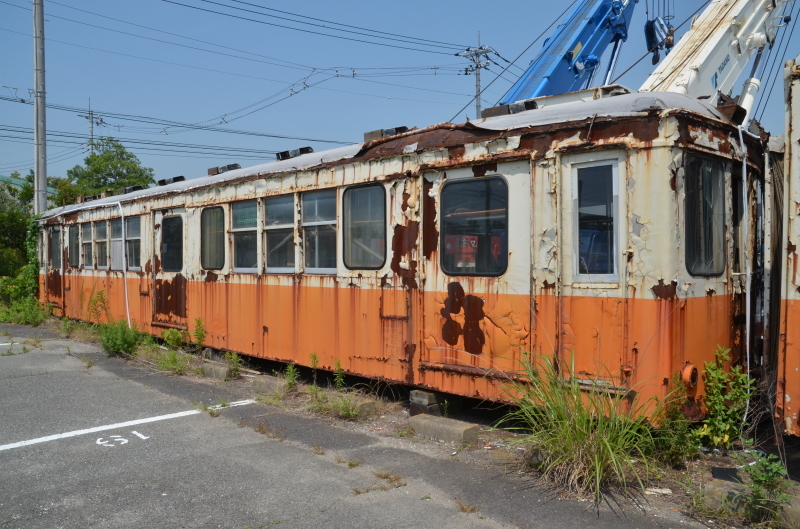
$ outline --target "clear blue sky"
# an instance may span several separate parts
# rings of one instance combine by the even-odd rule
[[[110,135],[123,139],[123,143],[161,178],[183,175],[191,179],[205,175],[208,167],[239,162],[243,167],[274,160],[272,152],[309,145],[318,151],[337,146],[307,139],[359,143],[365,131],[402,125],[421,127],[452,119],[474,94],[474,77],[457,74],[466,64],[448,44],[475,45],[478,38],[511,61],[569,7],[571,2],[508,2],[500,4],[473,1],[337,2],[247,0],[252,5],[234,0],[174,0],[189,6],[306,30],[298,31],[194,9],[162,0],[115,1],[111,0],[45,0],[47,103],[72,107],[92,109],[186,123],[210,125],[305,139],[287,139],[184,129],[105,116],[106,126],[95,127],[95,136]],[[0,95],[27,98],[33,83],[32,5],[24,0],[0,1]],[[0,99],[0,174],[28,171],[34,158],[31,139],[33,107]],[[47,109],[49,176],[62,176],[85,156],[88,122],[76,112]],[[345,32],[264,16],[257,5],[362,28],[444,43],[440,46],[377,38],[358,28]],[[636,6],[630,37],[623,49],[616,73],[621,73],[644,54],[645,0]],[[541,48],[542,38],[505,75],[484,92],[484,106],[493,106]],[[779,72],[761,122],[775,135],[784,131],[782,76]],[[649,55],[618,82],[636,90],[652,68]],[[702,1],[674,0],[676,26],[702,5]],[[784,56],[793,58],[800,50],[800,31],[789,42]],[[388,44],[384,46],[314,34],[310,31]],[[457,123],[475,115],[473,104],[454,118]],[[495,66],[483,74],[484,87],[502,69]],[[770,96],[766,82],[760,97]],[[295,18],[272,10],[271,15]],[[279,102],[293,90],[298,93]],[[330,25],[305,18],[305,22]]]

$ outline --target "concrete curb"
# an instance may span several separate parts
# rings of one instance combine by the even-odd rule
[[[253,377],[247,377],[250,387],[257,393],[265,394],[282,393],[286,391],[287,381],[284,379],[268,375],[260,375]]]
[[[224,380],[230,378],[230,371],[228,366],[220,364],[212,363],[205,363],[202,367],[203,372],[204,376],[217,379]]]
[[[424,414],[412,416],[409,420],[409,426],[414,429],[415,433],[423,437],[451,443],[458,445],[462,445],[471,444],[477,442],[478,427],[476,425],[460,421]]]
[[[704,506],[712,511],[719,510],[728,509],[734,512],[743,513],[746,507],[746,499],[751,493],[751,489],[743,484],[717,479],[712,479],[711,481],[704,483],[702,489],[704,496]],[[790,503],[783,507],[784,512],[787,517],[794,520],[800,520],[800,498],[794,496],[790,496]]]

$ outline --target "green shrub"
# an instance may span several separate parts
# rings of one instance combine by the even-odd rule
[[[161,335],[166,344],[172,347],[182,347],[187,341],[188,335],[185,331],[171,328],[163,331]]]
[[[105,290],[100,290],[90,298],[87,306],[89,315],[92,321],[100,323],[102,318],[104,317],[107,323],[111,323],[112,319],[110,313],[110,307],[108,298],[106,294]]]
[[[241,357],[237,353],[229,351],[225,353],[226,360],[229,368],[230,377],[235,378],[240,375],[242,362]]]
[[[113,355],[117,354],[125,356],[131,356],[137,347],[143,340],[143,335],[138,330],[135,322],[133,322],[130,329],[124,319],[120,319],[100,328],[100,339],[102,347],[109,355]]]
[[[689,460],[694,459],[698,453],[698,440],[691,425],[680,408],[687,402],[686,388],[679,373],[675,373],[670,382],[670,393],[661,401],[660,410],[660,416],[652,417],[657,426],[653,433],[655,445],[655,457],[664,463],[673,467],[682,466]]]
[[[610,389],[601,381],[586,384],[575,375],[574,366],[561,366],[563,378],[552,359],[545,357],[537,361],[523,361],[524,379],[507,381],[504,386],[506,393],[517,407],[501,420],[505,428],[523,434],[516,444],[529,449],[529,463],[558,485],[579,494],[590,493],[599,506],[604,490],[613,484],[626,492],[630,484],[636,484],[643,489],[649,468],[648,456],[653,453],[654,443],[644,410],[635,393],[628,394]]]
[[[181,375],[185,373],[189,364],[189,360],[185,355],[177,353],[175,350],[169,350],[157,360],[157,368],[161,371],[166,371],[176,375]]]
[[[710,448],[730,449],[732,443],[740,438],[740,433],[743,426],[742,420],[753,385],[748,374],[743,372],[741,366],[733,366],[728,373],[724,366],[730,362],[729,350],[719,346],[715,352],[715,360],[711,362],[705,362],[704,378],[706,391],[705,396],[706,417],[703,421],[703,426],[698,435]]]
[[[335,397],[329,401],[335,414],[339,417],[348,420],[354,420],[357,418],[359,411],[354,397],[349,395],[343,395],[345,396]]]
[[[286,386],[286,390],[289,391],[296,389],[297,385],[299,381],[299,373],[296,366],[293,364],[287,364],[284,374],[284,377],[287,383]]]
[[[47,316],[41,307],[37,299],[33,297],[24,297],[11,302],[6,308],[0,308],[0,322],[37,326],[43,322]]]
[[[339,360],[336,360],[335,364],[334,379],[334,385],[337,391],[343,391],[346,385],[344,371]]]
[[[193,338],[196,345],[201,349],[204,345],[206,334],[206,329],[202,318],[195,318],[195,328],[193,334]]]
[[[759,458],[754,464],[747,464],[743,456],[737,457],[743,471],[750,479],[746,484],[750,489],[750,495],[744,498],[745,508],[745,513],[752,522],[761,523],[779,520],[783,506],[789,503],[788,487],[786,479],[787,473],[781,461],[774,454]]]

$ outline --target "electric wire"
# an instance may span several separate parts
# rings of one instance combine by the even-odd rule
[[[783,44],[783,51],[775,54],[765,86],[769,86],[766,90],[760,93],[767,97],[759,97],[759,101],[753,114],[754,117],[758,112],[758,122],[762,119],[767,107],[772,94],[772,89],[782,69],[778,67],[779,60],[782,64],[786,57],[786,52],[797,24],[797,20],[800,15],[800,2],[797,6],[797,11],[793,16],[793,20],[791,29],[788,35],[784,31],[781,37],[785,37],[784,42],[778,43],[778,50]]]

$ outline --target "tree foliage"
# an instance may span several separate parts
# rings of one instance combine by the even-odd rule
[[[138,158],[132,153],[128,152],[122,144],[114,138],[106,137],[95,143],[95,152],[84,159],[84,166],[78,165],[67,171],[66,182],[57,182],[60,195],[63,191],[65,200],[71,197],[73,192],[77,193],[76,197],[82,194],[96,194],[109,189],[116,191],[126,187],[138,185],[147,186],[155,183],[153,169],[142,166]]]

